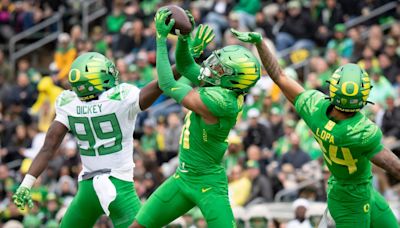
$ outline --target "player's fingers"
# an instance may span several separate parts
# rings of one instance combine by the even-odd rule
[[[167,26],[169,29],[170,30],[171,30],[175,23],[175,20],[173,19],[171,19],[168,24]]]
[[[200,32],[203,26],[203,24],[200,24],[198,28],[197,29],[195,37],[195,39],[198,38],[200,38],[201,35]]]
[[[162,17],[160,19],[164,21],[173,13],[169,10],[168,11],[164,11],[161,15],[160,17]]]
[[[208,40],[209,38],[213,33],[213,29],[207,26],[206,27],[206,33],[205,31],[206,34],[204,40]]]
[[[29,208],[33,208],[34,205],[32,200],[31,197],[28,201],[28,206]]]
[[[200,30],[200,37],[198,37],[202,40],[203,40],[205,33],[206,26],[203,25]]]
[[[212,36],[211,36],[206,40],[206,44],[210,43],[215,37],[215,35],[213,32]]]
[[[239,32],[236,30],[232,28],[230,30],[233,35],[238,36]]]

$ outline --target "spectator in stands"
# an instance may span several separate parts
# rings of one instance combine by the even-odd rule
[[[14,4],[9,0],[2,0],[0,3],[0,37],[3,42],[9,40],[15,33],[13,29],[13,19],[15,8]]]
[[[372,70],[374,68],[379,68],[379,62],[377,58],[375,57],[373,49],[368,46],[366,46],[363,51],[362,54],[362,58],[359,62],[358,60],[358,65],[365,70],[368,71]]]
[[[239,21],[240,27],[245,27],[250,29],[254,29],[256,25],[256,16],[255,18],[256,13],[260,10],[261,5],[260,0],[239,0],[235,6],[234,5],[233,11],[238,15],[240,19]]]
[[[386,106],[387,106],[383,116],[381,129],[385,137],[393,137],[397,139],[398,141],[400,138],[400,108],[399,106],[395,106],[394,101],[394,96],[390,95],[386,97]]]
[[[126,17],[123,13],[122,6],[120,3],[116,3],[113,7],[112,13],[110,14],[106,17],[106,30],[108,34],[118,34],[126,21]]]
[[[331,32],[337,24],[342,23],[344,22],[343,17],[343,12],[340,5],[339,4],[338,5],[336,0],[327,0],[325,1],[326,5],[327,6],[322,9],[318,19],[318,21],[328,28]]]
[[[400,73],[400,66],[399,66],[393,62],[393,61],[387,54],[383,53],[381,54],[380,54],[378,58],[379,62],[379,65],[382,70],[384,76],[389,80],[391,84],[395,84],[397,75],[399,75]]]
[[[400,41],[400,38],[397,42],[396,40],[392,38],[387,38],[389,39],[386,39],[383,52],[384,53],[389,56],[389,57],[392,61],[392,62],[398,66],[400,65],[400,54],[398,54],[397,49],[398,49],[398,45]]]
[[[30,62],[26,59],[22,59],[18,61],[17,68],[17,73],[25,73],[28,75],[30,83],[33,87],[36,87],[42,76],[36,69],[30,66]]]
[[[230,171],[231,173],[233,167],[237,165],[243,165],[246,155],[246,154],[243,150],[242,140],[241,137],[235,134],[233,134],[228,136],[228,149],[223,160],[223,165],[226,170],[227,174],[230,175]]]
[[[143,51],[142,51],[138,53],[136,59],[137,72],[139,75],[139,79],[136,84],[139,88],[142,88],[153,80],[154,80],[154,73],[155,75],[154,68],[149,64],[148,59],[148,57],[147,52]]]
[[[353,27],[355,28],[350,28],[348,31],[348,36],[351,40],[352,38],[353,46],[353,51],[352,55],[351,62],[354,62],[362,57],[362,54],[365,44],[361,36],[361,32],[359,28],[357,27]]]
[[[385,100],[387,96],[392,95],[394,94],[394,90],[392,85],[390,83],[386,78],[386,77],[382,76],[382,72],[380,68],[379,67],[375,67],[370,70],[369,73],[372,80],[371,81],[371,85],[372,85],[374,89],[372,90],[371,91],[369,98],[369,100],[382,106],[385,106]]]
[[[74,47],[77,47],[77,43],[80,39],[81,40],[85,38],[83,34],[82,29],[80,25],[76,25],[72,26],[72,27],[70,31],[71,41]]]
[[[248,160],[246,163],[246,170],[248,178],[251,180],[251,192],[248,200],[246,204],[246,206],[248,206],[267,202],[271,202],[273,199],[273,191],[271,181],[265,175],[261,174],[259,164],[257,161],[252,160]]]
[[[327,44],[328,49],[335,49],[339,56],[346,59],[350,60],[351,57],[353,52],[353,42],[350,38],[346,38],[346,28],[344,24],[336,24],[334,28],[334,38],[328,42],[328,46]]]
[[[24,107],[30,107],[35,102],[36,98],[35,90],[34,89],[31,85],[27,74],[23,72],[22,72],[18,74],[17,79],[17,83],[12,89],[11,95],[10,93],[9,96],[10,100],[11,98],[11,103],[15,104],[19,104],[23,106]]]
[[[272,148],[272,136],[273,134],[270,127],[262,124],[259,122],[260,112],[257,108],[253,108],[248,111],[247,115],[248,119],[248,126],[249,126],[246,132],[246,135],[243,141],[245,150],[251,145],[256,145],[260,147],[262,149],[267,147],[268,148]]]
[[[274,142],[284,135],[283,118],[281,111],[278,107],[273,107],[271,110],[271,114],[269,120],[271,128],[271,130],[273,133],[272,138],[272,142]]]
[[[95,28],[94,26],[92,33],[91,38],[93,42],[93,51],[100,53],[106,56],[110,56],[108,44],[105,39],[103,32],[103,30],[100,26],[96,26]]]
[[[371,26],[368,32],[368,38],[366,44],[368,46],[373,50],[375,56],[379,54],[381,51],[383,44],[383,38],[384,36],[381,27],[378,25],[374,25],[372,26]]]
[[[251,88],[250,92],[246,97],[246,104],[243,109],[242,118],[243,120],[247,120],[249,118],[248,116],[248,112],[249,110],[254,109],[260,111],[263,104],[263,99],[264,95],[263,91],[260,87],[254,86],[256,87]],[[254,110],[253,110],[253,114],[254,114]]]
[[[176,156],[177,156],[179,149],[179,142],[182,129],[182,124],[180,118],[180,116],[176,113],[170,113],[167,118],[167,126],[164,133],[164,139],[165,147],[163,152],[161,152],[163,155],[161,160],[162,164],[163,162],[167,162],[172,158]]]
[[[4,162],[3,161],[0,165],[0,205],[4,205],[5,202],[2,202],[8,199],[6,198],[7,194],[14,186],[15,182],[14,177],[10,175],[9,169],[6,163]],[[1,159],[1,154],[0,156]]]
[[[56,100],[58,96],[63,90],[63,89],[54,84],[53,79],[50,77],[43,77],[39,82],[37,89],[39,93],[36,102],[32,105],[31,109],[31,113],[33,114],[37,114],[42,107],[46,102],[49,102],[50,109],[52,109],[52,113],[56,112],[55,111],[54,109]]]
[[[295,215],[295,219],[288,222],[288,225],[287,223],[286,228],[311,228],[313,227],[310,222],[308,218],[307,220],[306,214],[309,207],[309,203],[308,200],[301,198],[299,198],[293,202],[292,208],[293,208]]]
[[[290,143],[291,147],[290,149],[287,153],[283,154],[280,163],[280,167],[285,164],[289,164],[291,165],[296,169],[298,169],[311,160],[309,155],[302,150],[299,145],[300,141],[299,140],[299,136],[295,133],[291,133],[290,136]]]
[[[237,166],[233,167],[231,174],[230,172],[228,187],[230,202],[231,206],[233,207],[244,206],[245,204],[248,200],[250,196],[251,190],[251,182],[249,178],[245,175],[241,166],[237,165]]]
[[[115,45],[115,50],[114,56],[118,58],[122,57],[130,53],[133,49],[135,45],[132,41],[134,34],[133,27],[133,23],[131,22],[126,22],[121,29],[121,30],[118,36],[118,40],[116,44]]]
[[[156,160],[156,158],[157,142],[156,133],[154,129],[156,125],[155,121],[151,119],[146,119],[144,123],[144,134],[141,138],[140,141],[140,145],[141,151],[145,156],[146,158],[151,160],[152,161]]]
[[[295,124],[296,124],[294,120],[289,119],[284,122],[284,135],[274,142],[273,150],[274,150],[276,159],[277,158],[281,158],[281,156],[289,151],[291,147],[290,140],[290,135],[294,132]]]
[[[30,146],[32,142],[27,133],[27,129],[25,125],[21,123],[20,123],[16,126],[15,131],[15,135],[11,140],[7,147],[3,148],[3,155],[0,155],[0,160],[5,163],[11,162],[16,160],[23,159],[22,151],[24,150]]]
[[[288,10],[288,16],[285,21],[280,33],[279,32],[276,38],[276,47],[278,51],[291,47],[295,49],[303,48],[311,50],[314,46],[313,38],[316,31],[316,25],[306,13],[302,10],[300,2],[296,0],[292,0],[287,4]]]
[[[210,25],[213,29],[215,34],[215,41],[219,44],[223,43],[222,42],[222,31],[225,31],[228,27],[228,16],[233,6],[232,1],[228,0],[214,0],[209,12],[208,13],[205,18],[205,23]]]
[[[9,83],[14,81],[15,80],[14,75],[11,74],[11,70],[10,66],[7,61],[4,55],[4,51],[0,49],[0,74],[3,78],[4,76],[5,81]],[[1,24],[0,26],[1,28]]]
[[[65,81],[71,65],[73,61],[77,55],[77,52],[71,41],[71,36],[67,33],[62,33],[58,36],[58,40],[57,49],[54,56],[54,60],[59,71],[57,78],[58,79],[56,80]]]

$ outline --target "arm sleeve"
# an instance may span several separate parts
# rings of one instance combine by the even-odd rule
[[[186,38],[186,40],[182,38],[178,38],[178,40],[177,45],[175,53],[176,57],[176,67],[179,73],[190,80],[193,84],[197,86],[200,84],[200,80],[198,80],[199,73],[200,71],[200,67],[194,60],[190,53],[188,41]]]
[[[166,44],[166,40],[157,40],[156,64],[156,67],[158,75],[158,81],[159,87],[163,90],[164,94],[173,98],[179,103],[181,103],[183,99],[192,89],[192,87],[186,84],[179,82],[177,82],[174,78],[170,63],[168,57],[168,52]]]

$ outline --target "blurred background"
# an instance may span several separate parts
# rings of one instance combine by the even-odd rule
[[[380,0],[308,0],[296,1],[274,0],[202,0],[198,1],[122,0],[53,0],[0,0],[0,227],[56,227],[77,190],[77,176],[82,168],[75,139],[68,134],[48,168],[37,181],[32,191],[35,207],[21,212],[11,201],[11,197],[43,143],[45,134],[55,114],[54,101],[63,89],[70,89],[66,77],[72,62],[81,52],[94,51],[104,54],[115,62],[120,74],[121,81],[131,83],[141,88],[157,77],[155,66],[155,29],[153,17],[158,8],[167,4],[176,4],[191,11],[197,24],[203,23],[211,25],[217,37],[200,58],[205,59],[214,49],[233,44],[245,45],[234,38],[229,31],[231,27],[241,31],[256,31],[262,33],[268,46],[273,50],[286,74],[302,83],[307,88],[327,92],[328,87],[325,81],[339,65],[349,62],[357,63],[369,73],[373,87],[369,99],[376,104],[365,107],[362,111],[383,130],[384,144],[400,156],[400,5],[398,1]],[[229,146],[223,162],[229,178],[229,196],[239,227],[297,227],[302,220],[304,227],[312,227],[318,223],[326,207],[326,182],[330,174],[323,162],[321,151],[305,124],[296,114],[292,106],[285,100],[278,87],[267,77],[263,77],[246,97],[243,113],[228,138]],[[161,96],[149,110],[140,114],[134,134],[135,188],[143,202],[176,169],[180,134],[186,110],[169,98]],[[400,183],[375,166],[373,184],[390,203],[397,217],[400,218]],[[200,211],[195,208],[174,222],[170,227],[207,227]],[[175,60],[174,51],[177,37],[171,36],[168,41],[171,63]],[[113,227],[107,217],[101,217],[95,227]]]

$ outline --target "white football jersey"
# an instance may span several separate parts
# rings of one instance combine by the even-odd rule
[[[133,157],[133,135],[137,113],[141,111],[139,104],[139,89],[132,85],[123,83],[102,93],[97,100],[85,102],[80,100],[74,91],[65,91],[61,93],[57,99],[56,106],[56,121],[60,122],[68,128],[77,139],[78,145],[83,167],[83,169],[79,176],[80,181],[84,172],[90,172],[102,169],[111,169],[111,176],[126,181],[133,181],[133,170],[134,166]]]

